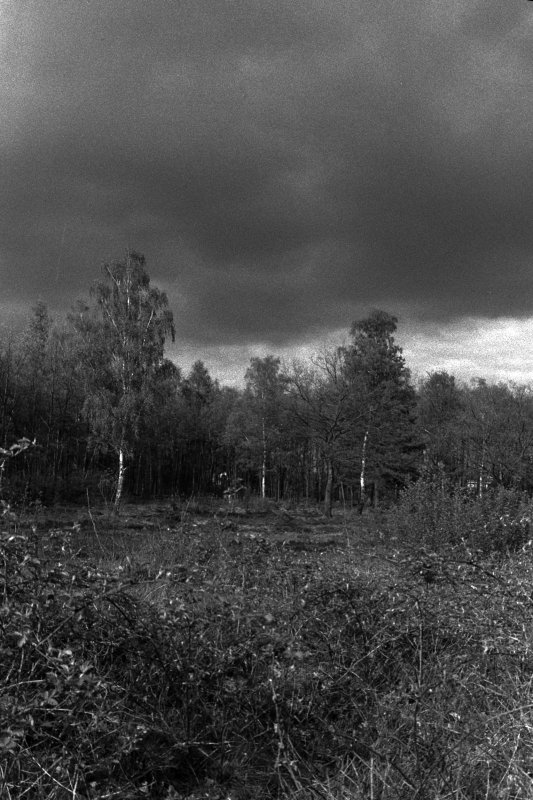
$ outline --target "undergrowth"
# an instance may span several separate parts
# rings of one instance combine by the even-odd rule
[[[532,570],[526,545],[507,558],[492,556],[464,541],[438,549],[432,539],[388,551],[395,570],[375,578],[353,565],[357,531],[347,532],[350,559],[317,552],[296,552],[227,521],[212,520],[196,527],[191,517],[172,530],[153,533],[149,561],[113,554],[105,530],[94,530],[95,546],[106,552],[97,559],[80,552],[72,530],[43,531],[24,523],[5,505],[0,536],[0,796],[7,799],[120,798],[285,798],[339,800],[445,800],[507,800],[533,797]]]
[[[441,469],[427,471],[420,479],[408,485],[402,492],[398,503],[389,512],[389,528],[400,541],[437,547],[462,545],[485,553],[497,552],[506,553],[515,551],[528,542],[533,532],[533,503],[527,495],[501,486],[495,487],[480,493],[471,491],[451,482]]]

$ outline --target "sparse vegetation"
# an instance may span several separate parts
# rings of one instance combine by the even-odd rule
[[[314,508],[282,509],[268,503],[256,511],[233,513],[213,507],[129,507],[119,520],[101,508],[49,518],[41,508],[22,515],[3,505],[1,543],[1,671],[0,796],[8,798],[261,798],[431,798],[528,798],[533,790],[531,675],[533,671],[531,568],[527,539],[516,541],[513,554],[481,552],[466,541],[448,542],[419,538],[420,508],[410,508],[416,537],[405,538],[409,489],[402,505],[387,516],[334,514],[328,521]]]

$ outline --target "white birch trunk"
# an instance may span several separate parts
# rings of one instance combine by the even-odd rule
[[[480,499],[483,497],[484,488],[483,483],[484,468],[485,454],[485,439],[483,439],[480,464],[479,467],[479,482],[478,495]]]
[[[262,458],[261,485],[261,496],[264,500],[266,496],[266,472],[267,450],[266,436],[265,425],[265,421],[263,417],[262,422],[262,443],[263,447]]]
[[[368,428],[365,432],[363,440],[361,456],[360,485],[360,498],[359,507],[362,512],[365,501],[366,481],[366,460],[367,446],[369,433]]]
[[[122,497],[125,473],[126,469],[125,464],[125,458],[124,449],[121,443],[118,456],[119,458],[119,464],[118,471],[116,492],[114,504],[115,510],[118,511]]]

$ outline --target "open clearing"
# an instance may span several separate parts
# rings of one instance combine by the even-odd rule
[[[531,676],[533,672],[533,573],[528,546],[511,555],[482,556],[464,546],[432,549],[415,540],[399,542],[392,516],[368,511],[362,516],[338,508],[329,520],[313,507],[286,508],[270,503],[230,508],[207,500],[178,504],[127,505],[118,517],[104,507],[39,509],[19,517],[4,514],[7,530],[2,535],[4,605],[1,700],[6,720],[0,739],[4,760],[0,772],[0,795],[15,800],[24,786],[32,799],[82,798],[252,800],[278,797],[293,800],[445,800],[516,800],[533,796]]]
[[[228,558],[234,558],[240,546],[245,543],[285,552],[297,563],[300,559],[316,561],[320,565],[351,565],[355,576],[363,574],[377,578],[390,576],[396,572],[384,515],[370,512],[360,516],[355,510],[337,508],[331,518],[326,518],[317,506],[300,506],[290,509],[272,502],[256,503],[253,509],[237,506],[225,506],[212,501],[192,501],[179,505],[169,503],[133,504],[124,506],[117,517],[109,507],[86,508],[60,507],[33,515],[33,522],[43,534],[59,530],[72,532],[72,545],[81,557],[102,563],[119,562],[125,558],[133,559],[137,565],[152,569],[172,565],[172,561],[202,543],[217,543],[227,550]]]

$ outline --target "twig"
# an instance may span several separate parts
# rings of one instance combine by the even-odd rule
[[[89,489],[86,489],[88,513],[91,521],[94,533],[100,548],[101,552],[107,554],[106,550],[103,546],[100,539],[90,507],[89,493]]]

